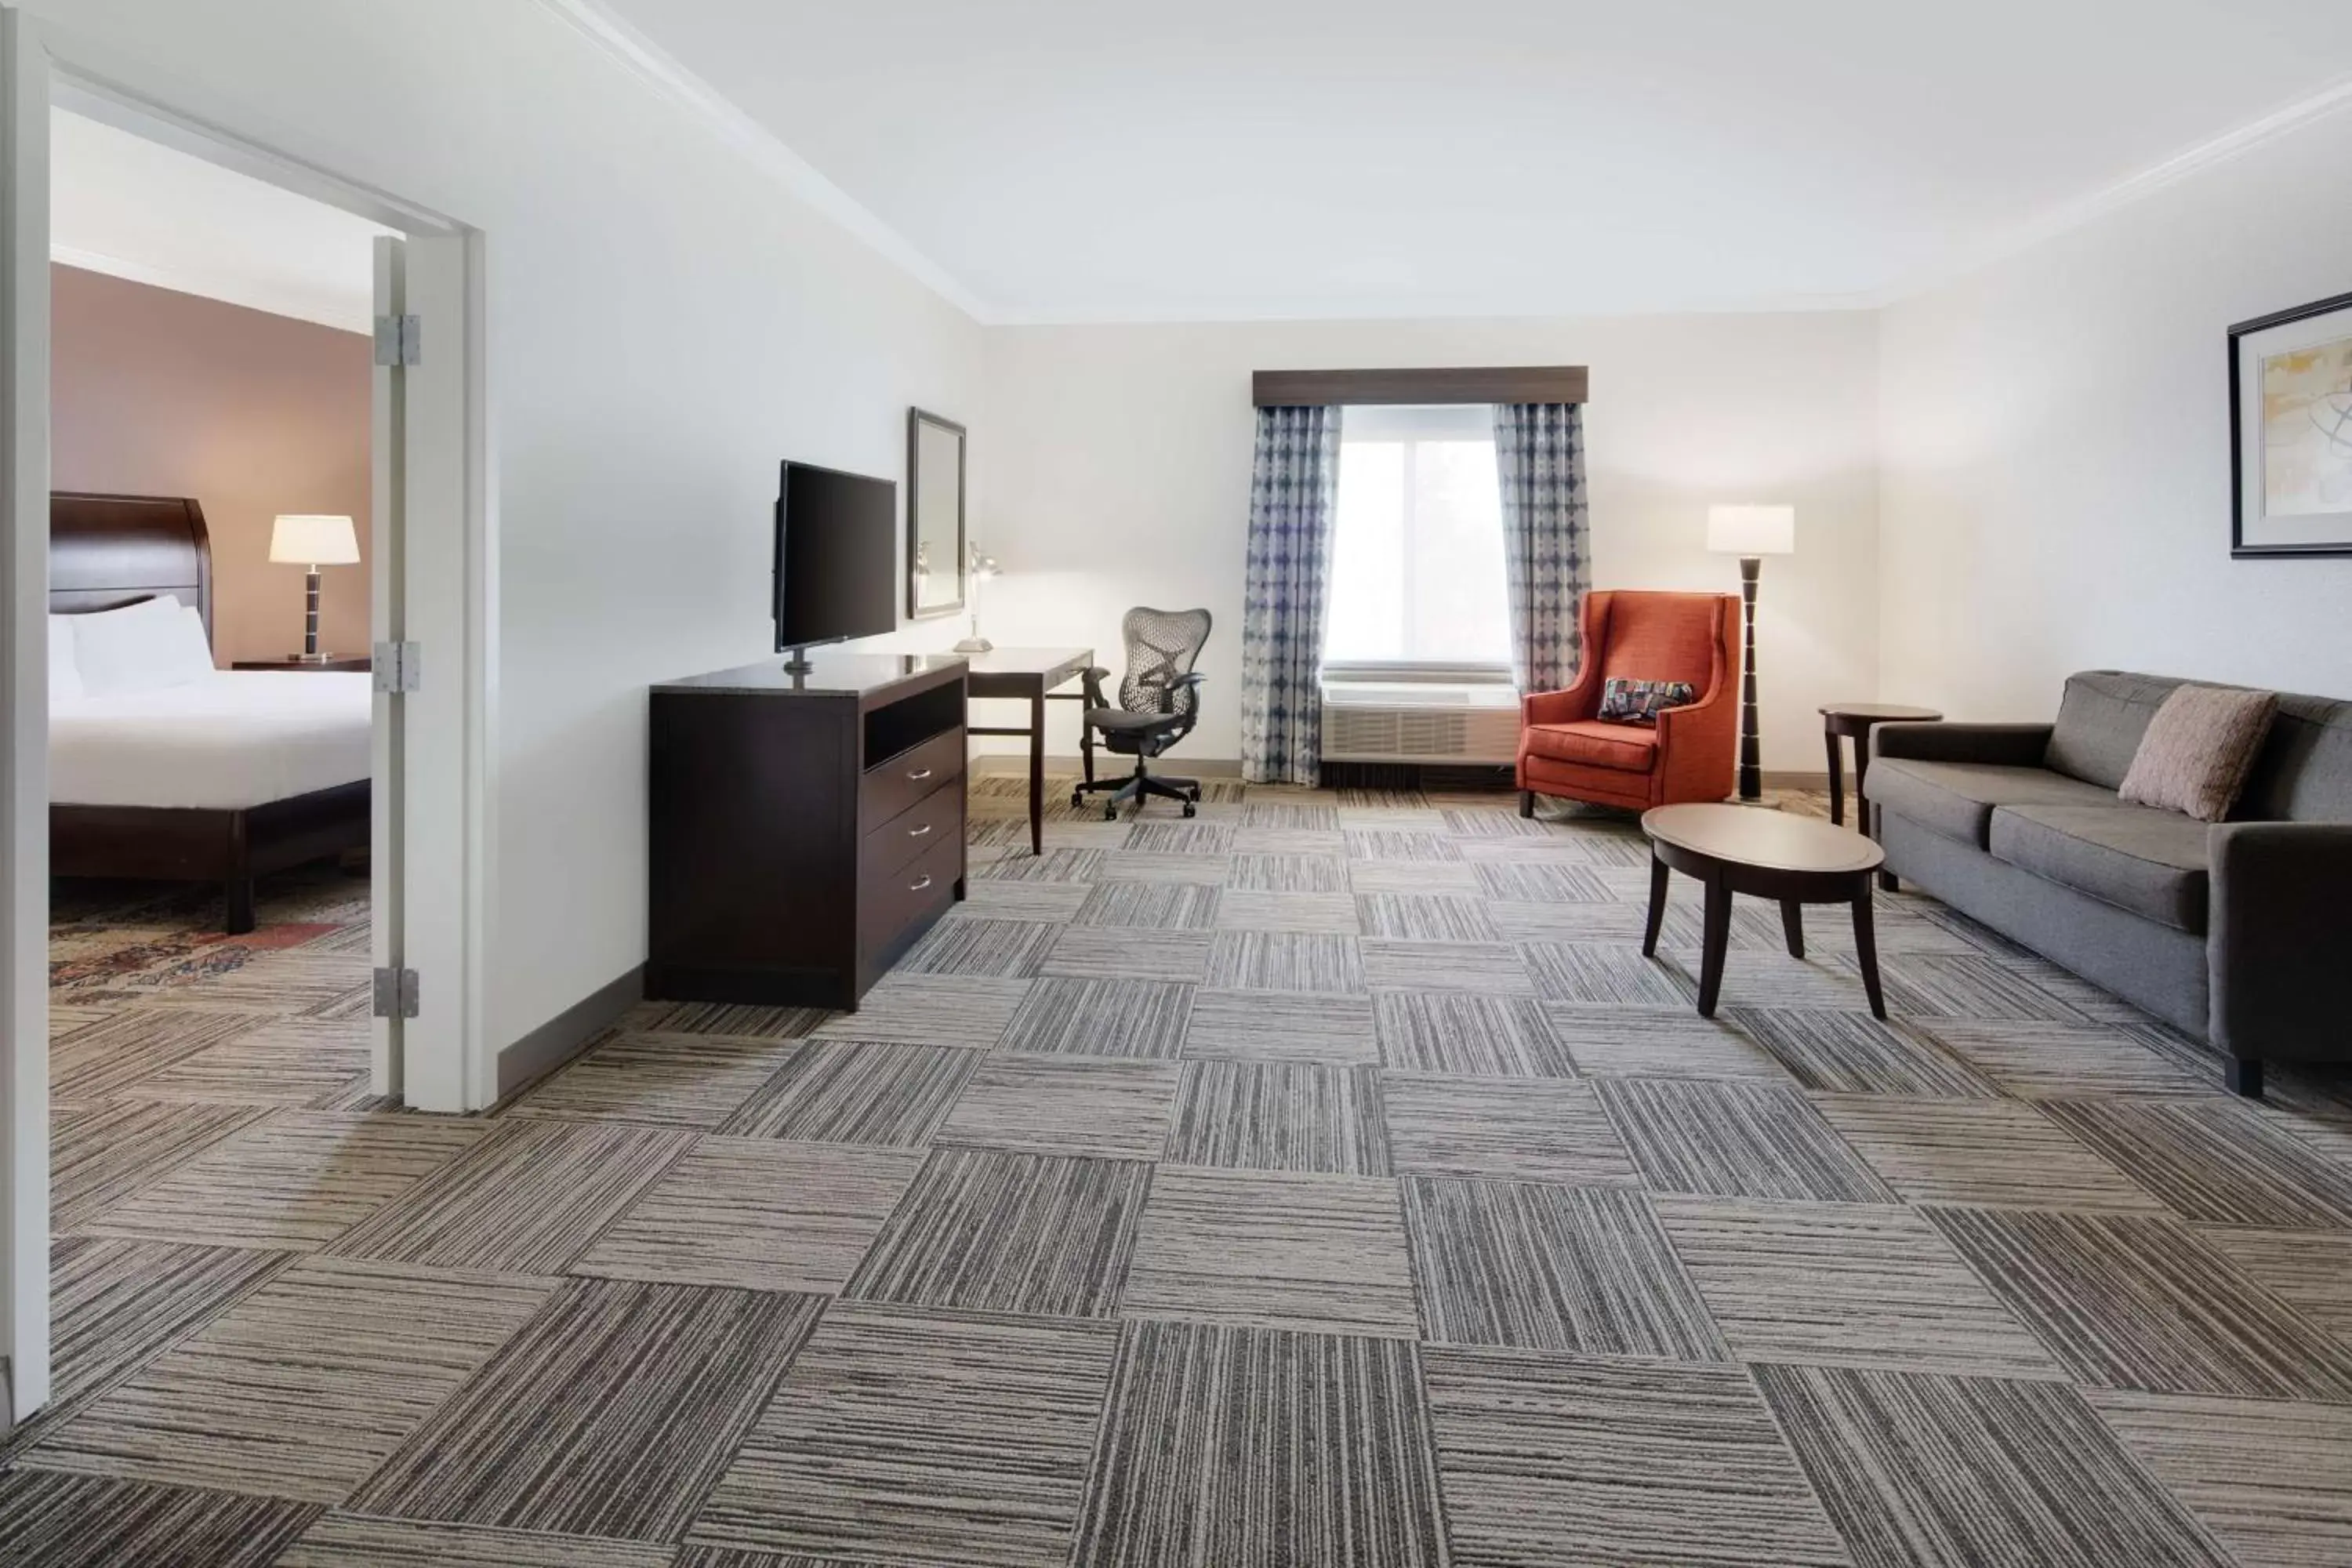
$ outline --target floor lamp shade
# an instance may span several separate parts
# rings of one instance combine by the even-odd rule
[[[1738,794],[1743,803],[1762,800],[1756,639],[1757,601],[1762,555],[1794,552],[1795,509],[1788,505],[1739,504],[1710,506],[1707,521],[1708,550],[1740,557],[1745,629],[1743,652],[1742,715]]]
[[[316,661],[322,658],[319,644],[320,584],[319,567],[329,564],[357,564],[361,559],[354,522],[350,516],[324,514],[281,514],[275,518],[268,554],[271,563],[306,565],[307,570],[305,634],[302,659]]]

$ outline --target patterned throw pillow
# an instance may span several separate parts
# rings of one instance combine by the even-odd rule
[[[2123,801],[2178,811],[2201,821],[2217,822],[2225,818],[2249,775],[2277,707],[2277,694],[2183,683],[2166,698],[2150,721],[2117,792]]]
[[[1660,710],[1690,704],[1695,699],[1695,688],[1688,682],[1635,680],[1612,677],[1605,680],[1598,717],[1604,721],[1654,725]]]

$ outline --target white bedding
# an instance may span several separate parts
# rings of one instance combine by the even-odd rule
[[[50,716],[50,799],[57,804],[229,809],[251,806],[368,778],[371,772],[372,679],[368,674],[340,672],[216,671],[190,684],[60,702]]]

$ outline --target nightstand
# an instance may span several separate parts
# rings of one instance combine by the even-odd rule
[[[349,672],[369,672],[373,667],[371,656],[331,656],[322,660],[305,660],[293,655],[275,659],[233,661],[230,668],[240,671]]]

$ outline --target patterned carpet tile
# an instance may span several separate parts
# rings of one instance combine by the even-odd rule
[[[1843,1568],[1849,1559],[1743,1370],[1433,1347],[1422,1352],[1455,1564],[1462,1568],[1549,1568],[1568,1562],[1650,1568],[1769,1563],[1792,1568]]]
[[[1167,930],[1207,931],[1218,923],[1219,889],[1179,882],[1114,881],[1096,884],[1075,920],[1077,925]]]
[[[1227,889],[1221,894],[1214,921],[1220,930],[1321,934],[1354,937],[1362,933],[1357,900],[1345,894],[1240,891]]]
[[[16,1468],[0,1475],[0,1560],[16,1568],[120,1568],[130,1563],[216,1568],[264,1568],[318,1516],[319,1508],[296,1502]]]
[[[817,1040],[794,1047],[766,1080],[718,1130],[728,1135],[907,1148],[922,1148],[943,1123],[982,1057],[967,1048]]]
[[[2047,1207],[2084,1211],[2149,1212],[2162,1209],[2156,1198],[2109,1163],[2074,1139],[2035,1106],[2012,1100],[1911,1100],[1879,1096],[1817,1095],[1811,1098],[1834,1130],[1908,1202],[1984,1207]]]
[[[211,1047],[243,1037],[276,1020],[268,1011],[146,1005],[121,1008],[105,1017],[52,1039],[50,1049],[50,1096],[57,1105],[94,1106],[129,1094],[143,1081]]]
[[[1239,826],[1249,828],[1339,831],[1339,816],[1336,805],[1318,803],[1309,804],[1251,800],[1245,800],[1239,820]]]
[[[1955,1374],[2056,1379],[2062,1373],[2040,1344],[1976,1277],[1937,1230],[1907,1209],[1878,1205],[1790,1205],[1737,1200],[1664,1198],[1657,1204],[1667,1235],[1734,1352],[1743,1361],[1868,1366]]]
[[[357,1512],[639,1541],[677,1541],[816,1321],[822,1298],[635,1282],[572,1280],[378,1472],[352,1503]]]
[[[941,1142],[1051,1153],[1152,1161],[1160,1156],[1178,1100],[1181,1068],[1173,1062],[1058,1055],[1026,1055],[1000,1051],[983,1058],[938,1135]]]
[[[1128,833],[1124,847],[1131,851],[1201,855],[1222,855],[1231,851],[1234,827],[1227,824],[1137,821]]]
[[[1557,1038],[1541,1007],[1531,999],[1460,992],[1382,992],[1373,999],[1374,1020],[1382,1062],[1389,1068],[1468,1076],[1504,1078],[1571,1078],[1577,1075],[1573,1061]]]
[[[1360,944],[1366,982],[1374,990],[1466,991],[1495,996],[1533,996],[1536,989],[1517,950],[1506,943],[1443,942],[1366,937]]]
[[[1567,1050],[1576,1070],[1590,1076],[1742,1079],[1788,1085],[1795,1081],[1780,1060],[1725,1019],[1705,1019],[1692,1011],[1571,1003],[1545,1003],[1541,1007],[1551,1035]]]
[[[1452,840],[1433,831],[1414,831],[1389,827],[1358,826],[1349,824],[1343,829],[1348,853],[1357,859],[1376,860],[1453,862],[1462,859],[1461,848]],[[1404,818],[1419,827],[1423,820],[1416,816]]]
[[[648,1001],[632,1008],[621,1026],[626,1033],[684,1034],[762,1040],[780,1040],[803,1037],[830,1016],[824,1009],[810,1007],[779,1007],[696,1002]]]
[[[1412,1338],[1420,1326],[1396,1183],[1377,1178],[1163,1166],[1154,1176],[1137,1240],[1121,1312],[1127,1317],[1177,1318],[1234,1325]]]
[[[333,1504],[350,1495],[480,1364],[537,1313],[553,1287],[547,1281],[410,1271],[341,1259],[312,1258],[294,1265],[36,1444],[20,1462],[40,1468]]]
[[[261,1121],[267,1113],[258,1108],[202,1105],[191,1106],[125,1101],[64,1114],[54,1122],[51,1142],[50,1224],[53,1236],[71,1234],[137,1191],[164,1178],[179,1165],[231,1135]]]
[[[1499,942],[1503,937],[1488,916],[1482,899],[1429,894],[1360,893],[1355,895],[1364,932],[1374,937],[1443,942]]]
[[[1244,825],[1235,828],[1233,842],[1235,861],[1253,855],[1339,857],[1345,853],[1345,838],[1337,828],[1300,828],[1262,827]]]
[[[1556,942],[1524,943],[1518,951],[1539,994],[1550,1001],[1607,1005],[1669,1008],[1687,1012],[1695,1006],[1696,986],[1676,971],[1662,963],[1643,958],[1637,946]]]
[[[1064,929],[1056,924],[998,920],[968,919],[940,922],[897,963],[897,972],[910,975],[930,974],[1012,979],[1034,976]]]
[[[983,1049],[995,1045],[1031,986],[1027,981],[951,976],[892,974],[873,988],[854,1013],[834,1015],[812,1032],[814,1038],[930,1046],[952,1046]]]
[[[920,1166],[921,1156],[901,1151],[708,1137],[674,1165],[572,1266],[574,1273],[608,1278],[784,1292],[833,1293],[845,1284]]]
[[[1304,994],[1203,990],[1195,994],[1181,1043],[1183,1056],[1193,1059],[1243,1058],[1375,1063],[1380,1059],[1371,999],[1367,996],[1332,996]]]
[[[484,1122],[407,1115],[353,1115],[293,1110],[278,1112],[217,1142],[83,1226],[88,1234],[302,1251],[322,1247],[406,1194],[479,1142],[489,1131]]]
[[[1591,1086],[1577,1080],[1455,1077],[1390,1070],[1381,1078],[1391,1162],[1401,1174],[1595,1185],[1637,1185],[1640,1176]]]
[[[1703,1363],[1729,1360],[1729,1353],[1643,1194],[1619,1189],[1568,1187],[1414,1177],[1402,1182],[1403,1195],[1427,1341]]]
[[[1062,924],[1074,921],[1094,889],[1090,883],[1003,879],[984,879],[976,875],[967,879],[968,899],[950,907],[946,918],[995,920]]]
[[[1115,927],[1072,927],[1056,928],[1062,933],[1038,972],[1046,976],[1078,979],[1150,980],[1198,984],[1203,981],[1211,965],[1211,931],[1144,930]]]
[[[467,1525],[407,1521],[331,1512],[314,1522],[289,1550],[273,1561],[272,1568],[674,1568],[675,1560],[667,1546]],[[746,1568],[791,1568],[773,1560]]]
[[[973,881],[1000,879],[1037,882],[1065,882],[1091,883],[1105,858],[1103,851],[1093,847],[1049,847],[1042,856],[1013,855],[983,864],[975,858],[969,879]]]
[[[2088,1021],[2084,1011],[2019,973],[2016,967],[1979,954],[1906,953],[1883,953],[1880,966],[1889,1010],[1901,1015],[1983,1019],[2020,1019],[2079,1024]]]
[[[1181,1048],[1195,988],[1188,984],[1122,979],[1045,979],[1036,982],[1002,1032],[1003,1051],[1031,1053],[1064,1052],[1100,1057],[1174,1058]]]
[[[1529,902],[1489,900],[1487,911],[1504,940],[1514,943],[1560,942],[1583,945],[1639,944],[1644,933],[1645,919],[1642,907],[1622,902]]]
[[[1174,1322],[1134,1322],[1124,1327],[1074,1562],[1080,1568],[1118,1568],[1149,1563],[1218,1564],[1218,1568],[1435,1568],[1445,1563],[1436,1475],[1414,1347],[1405,1342]]]
[[[332,1250],[340,1256],[381,1259],[430,1268],[552,1274],[566,1268],[678,1158],[695,1144],[695,1134],[677,1130],[515,1120],[496,1123],[491,1133],[335,1243]]]
[[[1345,885],[1357,895],[1376,894],[1479,896],[1481,889],[1471,864],[1422,860],[1349,860],[1343,862]]]
[[[1740,1007],[1729,1009],[1731,1022],[1782,1063],[1792,1076],[1807,1089],[1846,1093],[1933,1098],[1995,1100],[1999,1091],[1964,1062],[1902,1026],[1883,1023],[1867,1014],[1814,1008]]]
[[[2028,1100],[2084,1096],[2203,1094],[2210,1091],[2210,1071],[2200,1076],[2118,1028],[2096,1023],[1997,1018],[1923,1018],[1916,1026],[1973,1065],[2007,1094]]]
[[[1664,1193],[1800,1201],[1895,1203],[1895,1195],[1793,1087],[1731,1080],[1604,1079],[1596,1081],[1602,1100],[1650,1188]]]
[[[791,1040],[676,1034],[614,1034],[523,1097],[509,1112],[520,1117],[547,1116],[574,1120],[614,1120],[689,1128],[716,1129],[742,1106],[801,1046]]]
[[[1940,1208],[1925,1211],[1983,1279],[2080,1384],[2139,1391],[2352,1403],[2352,1348],[2330,1339],[2173,1219],[2034,1211]]]
[[[1295,992],[1323,994],[1359,994],[1366,991],[1365,972],[1357,938],[1338,934],[1226,930],[1214,934],[1205,972],[1205,984],[1211,989]]]
[[[1819,950],[1803,961],[1789,956],[1778,930],[1778,912],[1770,916],[1776,929],[1774,940],[1729,948],[1719,996],[1727,1007],[1826,1011],[1860,1010],[1867,1007],[1866,993],[1850,959]],[[1704,956],[1700,944],[1677,946],[1663,937],[1658,962],[1687,995],[1695,997],[1700,986]]]
[[[2204,1226],[2198,1233],[2256,1282],[2297,1309],[2310,1321],[2347,1344],[2352,1344],[2352,1232],[2231,1228]]]
[[[154,999],[159,1005],[218,1010],[234,1010],[279,1016],[331,1016],[348,1013],[354,997],[360,1002],[358,1016],[366,1017],[370,967],[365,954],[297,949],[255,952],[227,973],[201,973],[150,971],[128,982],[121,989]]]
[[[367,1082],[370,1073],[369,1029],[364,1021],[272,1020],[202,1049],[139,1081],[135,1092],[142,1100],[239,1104],[320,1105],[335,1100]]]
[[[828,1310],[697,1517],[688,1540],[712,1546],[930,1568],[1060,1568],[1069,1561],[1118,1337],[1109,1325],[932,1316],[843,1302]]]
[[[1751,1371],[1859,1568],[2013,1563],[2063,1568],[2224,1568],[2228,1562],[2184,1510],[2147,1478],[2074,1389],[2042,1382],[1912,1375],[1874,1370],[1766,1365]]]
[[[2273,1116],[2220,1099],[2049,1101],[2044,1108],[2056,1122],[2132,1176],[2186,1218],[2219,1225],[2300,1228],[2352,1227],[2352,1169],[2327,1160]]]
[[[1381,1106],[1381,1076],[1377,1068],[1314,1062],[1207,1060],[1186,1062],[1173,1125],[1168,1133],[1164,1158],[1171,1164],[1376,1175],[1390,1173]]]
[[[1123,1161],[1034,1155],[992,1150],[942,1148],[933,1152],[844,1292],[854,1300],[956,1310],[1083,1318],[1109,1316],[1119,1300],[1152,1167]]]
[[[1115,850],[1104,854],[1094,873],[1095,882],[1136,881],[1188,883],[1211,888],[1222,888],[1231,877],[1234,855],[1174,851]]]
[[[2105,1423],[2152,1474],[2197,1517],[2243,1568],[2329,1568],[2352,1561],[2352,1407],[2092,1391],[2087,1397]]]
[[[1472,868],[1481,891],[1486,899],[1498,901],[1545,904],[1592,904],[1613,902],[1614,893],[1588,869],[1580,866],[1513,860],[1480,859]]]

